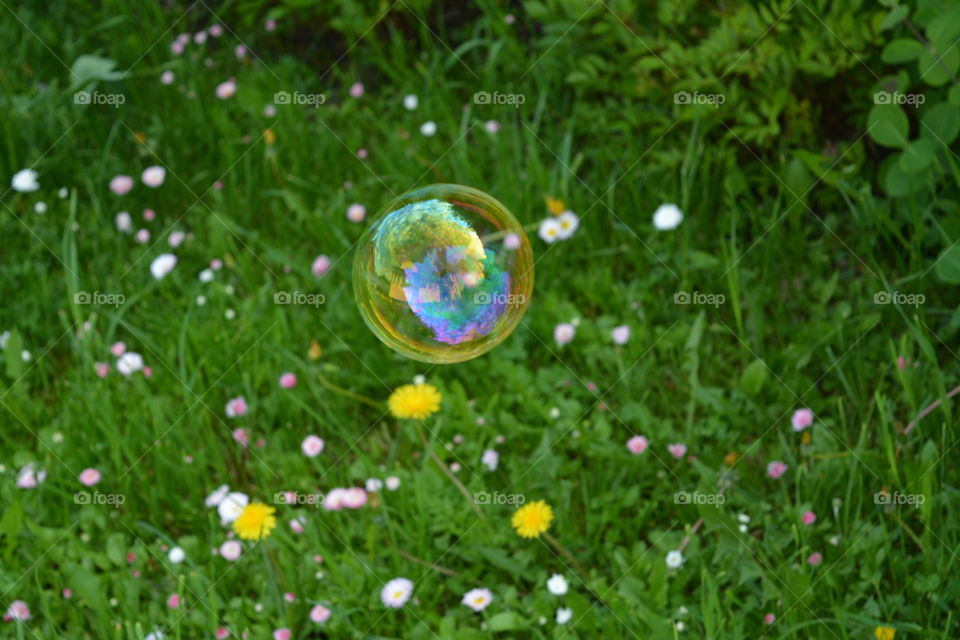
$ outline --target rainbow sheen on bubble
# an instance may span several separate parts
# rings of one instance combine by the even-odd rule
[[[496,199],[478,190],[460,185],[436,184],[408,192],[386,206],[362,236],[354,259],[353,280],[355,297],[366,324],[381,341],[404,356],[421,361],[439,363],[461,362],[485,353],[509,336],[521,319],[531,298],[533,283],[533,261],[529,240],[515,217]]]

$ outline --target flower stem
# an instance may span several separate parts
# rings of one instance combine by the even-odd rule
[[[258,543],[262,550],[264,560],[269,576],[269,580],[277,602],[277,611],[282,613],[284,610],[283,598],[280,592],[279,585],[279,580],[277,575],[278,571],[273,558],[268,550],[264,540],[262,540]]]
[[[422,425],[418,422],[415,423],[415,427],[425,451],[430,457],[441,469],[448,478],[449,478],[468,501],[474,511],[481,520],[486,521],[486,517],[480,510],[475,501],[474,497],[448,467],[435,453],[432,449],[423,431]]]
[[[383,409],[383,403],[359,394],[357,394],[333,384],[321,374],[317,373],[317,377],[323,386],[333,392],[351,399],[361,402],[378,409]]]
[[[935,409],[942,403],[941,399],[938,399],[928,406],[919,414],[917,418],[908,424],[903,433],[906,435],[918,424],[918,422]],[[946,394],[946,398],[948,399],[960,393],[960,386],[957,386]]]
[[[585,583],[589,577],[587,573],[570,552],[564,547],[548,532],[544,532],[543,535],[562,555],[570,561],[573,566],[583,577]]]
[[[441,566],[434,563],[434,564],[429,563],[406,552],[401,549],[397,549],[397,552],[403,557],[411,561],[443,574],[453,577],[459,577],[459,573],[453,570]]]

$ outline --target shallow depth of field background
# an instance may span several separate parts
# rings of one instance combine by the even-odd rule
[[[960,285],[960,7],[946,0],[701,2],[691,0],[383,1],[92,2],[0,1],[0,259],[0,613],[25,603],[30,619],[0,623],[2,638],[217,638],[284,638],[837,638],[956,638],[960,582],[956,402]],[[537,274],[533,299],[521,327],[495,351],[468,363],[432,367],[396,356],[365,328],[352,298],[353,246],[384,201],[434,181],[467,184],[496,196],[530,229]],[[215,553],[229,533],[204,499],[222,484],[273,506],[276,492],[319,493],[399,477],[399,489],[374,491],[360,510],[277,504],[278,527],[232,562]],[[424,422],[425,449],[415,424],[386,413],[389,394],[419,374],[443,394],[442,410]],[[517,501],[545,500],[555,511],[550,533],[577,565],[544,538],[520,539],[509,523]],[[570,238],[547,244],[536,231],[556,210],[576,212],[580,226]],[[398,611],[383,606],[380,588],[400,575],[414,582],[414,597]],[[110,346],[121,340],[151,372],[120,373]],[[656,229],[652,214],[664,202],[678,205],[685,219],[673,230]],[[491,589],[493,602],[478,614],[460,602],[476,586]],[[157,280],[149,267],[163,252],[177,255],[173,270]],[[278,291],[313,296],[323,304],[275,304]],[[35,169],[37,190],[13,190],[13,175]],[[312,433],[326,441],[319,457],[305,457],[300,444]],[[151,165],[166,169],[162,186],[145,186],[140,174]],[[803,407],[813,411],[813,426],[796,432],[790,418]],[[109,188],[117,174],[135,178],[124,196]],[[249,412],[228,418],[226,403],[243,396]],[[637,434],[649,439],[647,451],[634,455],[625,444]],[[553,573],[569,582],[564,596],[546,589]],[[559,345],[554,329],[575,323],[574,339]],[[310,268],[321,253],[332,265],[321,279]],[[92,488],[78,479],[87,467],[102,475]],[[308,614],[319,603],[332,613],[322,624]],[[496,471],[480,460],[488,448],[500,455]],[[130,234],[114,223],[122,210],[133,218]],[[361,223],[346,217],[354,203],[367,209]],[[291,390],[277,384],[284,371],[298,377]],[[625,324],[630,338],[618,345],[611,332]],[[667,554],[680,548],[683,564],[668,567]],[[26,466],[37,486],[17,486]],[[787,465],[777,479],[767,472],[772,461]],[[224,266],[201,279],[213,259]]]

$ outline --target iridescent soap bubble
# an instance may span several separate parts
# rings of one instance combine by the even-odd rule
[[[353,266],[354,293],[365,322],[379,339],[402,355],[421,361],[439,363],[459,362],[481,355],[503,341],[518,325],[531,298],[534,278],[532,252],[524,230],[504,205],[486,193],[461,185],[435,184],[408,192],[386,206],[360,239]]]

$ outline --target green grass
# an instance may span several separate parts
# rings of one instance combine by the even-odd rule
[[[357,42],[285,40],[231,7],[214,7],[230,30],[199,55],[171,56],[172,38],[219,21],[199,6],[193,12],[112,2],[86,12],[56,1],[47,9],[25,2],[1,9],[0,38],[8,43],[0,76],[3,177],[35,165],[42,190],[0,197],[0,330],[12,331],[0,380],[0,609],[22,599],[33,611],[29,623],[0,625],[0,638],[138,638],[159,627],[170,638],[209,638],[219,626],[260,639],[285,626],[298,638],[871,638],[877,625],[897,628],[897,638],[955,638],[959,588],[955,405],[948,399],[906,435],[904,426],[958,383],[956,290],[935,277],[936,247],[956,236],[923,198],[887,200],[874,195],[856,130],[822,183],[795,179],[783,149],[757,150],[716,128],[668,117],[672,103],[636,105],[665,115],[663,127],[631,128],[616,119],[630,101],[572,89],[548,47],[564,30],[535,35],[546,43],[531,56],[523,44],[533,31],[519,10],[516,30],[504,27],[501,9],[485,2],[458,27],[402,12]],[[546,217],[544,196],[558,197],[582,218],[574,238],[548,246],[531,233],[536,263],[534,300],[516,333],[490,354],[459,365],[426,366],[391,353],[363,325],[350,288],[352,248],[376,210],[394,195],[433,182],[466,183],[498,197],[528,226]],[[204,498],[222,483],[271,504],[276,491],[322,492],[392,474],[403,482],[354,512],[278,505],[278,529],[232,564],[210,553],[227,535]],[[511,505],[475,505],[465,496],[486,491],[546,500],[556,511],[551,533],[585,573],[546,540],[521,540],[510,527]],[[420,373],[443,392],[443,410],[423,424],[426,450],[415,426],[385,414],[388,394]],[[74,105],[69,66],[83,53],[113,58],[126,78],[96,83],[96,91],[125,95],[122,107]],[[118,339],[143,356],[153,377],[95,374]],[[115,197],[108,181],[155,164],[168,168],[164,186]],[[76,505],[77,475],[88,466],[104,473],[96,492],[123,496],[123,506]],[[148,269],[173,229],[189,232],[172,274],[156,282]],[[416,601],[390,612],[378,600],[384,582],[399,575],[414,580]],[[321,108],[279,106],[273,119],[262,114],[276,91],[326,94]],[[687,217],[675,232],[656,232],[650,218],[661,202],[678,202]],[[145,246],[116,230],[112,217],[124,209],[153,236]],[[274,305],[276,291],[323,293],[322,307]],[[525,94],[521,108],[472,103],[480,90]],[[805,406],[817,414],[808,445],[790,427],[791,412]],[[873,497],[882,488],[924,498],[922,506],[883,507]],[[459,602],[476,585],[491,588],[495,600],[479,615]],[[17,471],[32,461],[48,475],[33,491],[15,488]],[[925,295],[921,306],[874,304],[878,290]],[[77,291],[124,295],[121,306],[73,304]],[[719,493],[722,506],[677,504],[675,492]],[[680,290],[724,296],[718,306],[674,304]],[[317,459],[302,456],[299,443],[312,432],[327,442]],[[224,403],[242,394],[251,406],[247,417],[226,419]],[[559,348],[552,328],[578,318],[576,339]],[[322,252],[336,262],[319,282],[310,275],[311,260]],[[559,598],[544,587],[552,573],[565,574],[571,590]],[[327,603],[334,615],[321,627],[307,618],[313,603]],[[213,88],[231,76],[238,80],[237,96],[221,102]],[[650,438],[650,450],[634,457],[624,445],[636,433]],[[210,284],[196,278],[214,257],[226,262]],[[622,323],[632,328],[629,343],[617,348],[609,332]],[[500,452],[500,468],[488,472],[479,458],[491,446]],[[353,201],[369,209],[364,225],[344,219]],[[683,545],[685,564],[668,571],[666,553]],[[251,432],[250,449],[235,443],[230,432],[241,425]],[[673,460],[665,446],[685,442],[691,459]],[[790,466],[779,481],[765,475],[771,459]],[[163,546],[183,547],[186,562],[172,566]],[[458,462],[462,492],[430,454],[447,466]],[[232,49],[241,39],[257,56],[238,61]],[[300,378],[292,391],[276,385],[285,370]],[[553,622],[559,606],[573,609],[571,624]],[[356,79],[367,85],[362,99],[346,95]],[[408,92],[420,96],[414,113],[401,106]],[[287,526],[299,514],[307,519],[301,536]],[[437,122],[437,136],[418,133],[425,120]],[[177,74],[172,87],[158,82],[166,68]],[[319,360],[307,356],[312,339],[323,347]],[[164,604],[175,591],[183,598],[178,611]],[[800,524],[805,510],[818,514],[812,527]],[[496,136],[483,129],[490,118],[502,124]]]

